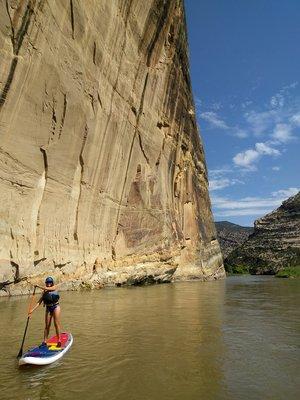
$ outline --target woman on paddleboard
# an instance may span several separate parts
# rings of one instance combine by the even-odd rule
[[[44,338],[42,346],[46,344],[48,338],[52,320],[53,317],[57,338],[57,347],[61,347],[60,334],[60,306],[58,301],[60,297],[58,293],[52,277],[47,277],[45,281],[45,287],[43,287],[36,285],[44,291],[40,299],[36,305],[29,313],[30,317],[34,310],[38,308],[42,303],[46,307],[45,314],[45,321]]]

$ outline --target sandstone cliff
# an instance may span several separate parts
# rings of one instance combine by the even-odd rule
[[[255,222],[254,228],[254,232],[245,243],[229,254],[225,261],[227,270],[238,267],[247,267],[252,274],[274,274],[283,268],[293,266],[300,266],[300,193],[283,202],[279,208]]]
[[[224,270],[211,212],[204,155],[196,124],[189,72],[185,19],[182,1],[178,0],[84,0],[0,0],[0,219],[0,282],[14,293],[25,292],[25,277],[34,282],[49,274],[76,287],[81,284],[94,286],[197,278],[210,279],[224,276]]]
[[[226,221],[220,221],[215,223],[216,227],[218,240],[220,245],[224,260],[234,249],[235,249],[248,239],[248,238],[253,232],[253,227],[246,227],[242,226]]]

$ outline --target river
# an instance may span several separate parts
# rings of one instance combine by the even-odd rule
[[[299,296],[300,290],[300,280],[280,279],[269,277],[235,276],[223,281],[205,282],[190,282],[150,286],[109,289],[87,292],[61,292],[62,318],[63,328],[74,335],[74,344],[65,357],[50,366],[18,368],[16,359],[25,326],[28,301],[27,297],[0,298],[0,399],[5,400],[99,400],[202,400],[243,400],[277,399],[291,400],[300,398],[299,372],[300,368]],[[41,306],[33,315],[29,327],[26,348],[41,342],[42,336],[44,311]]]

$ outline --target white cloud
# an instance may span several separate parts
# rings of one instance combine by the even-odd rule
[[[209,123],[211,127],[217,128],[222,131],[225,131],[227,135],[235,136],[236,138],[243,139],[251,135],[258,136],[264,135],[265,139],[252,143],[249,147],[234,154],[232,161],[234,167],[239,167],[239,172],[244,173],[251,171],[257,171],[260,160],[265,157],[277,157],[288,150],[288,146],[292,140],[296,140],[297,127],[300,127],[300,115],[299,100],[293,91],[298,85],[297,81],[283,87],[271,97],[262,110],[252,109],[258,105],[248,98],[243,102],[239,102],[239,107],[245,110],[243,115],[243,119],[239,125],[232,125],[225,120],[222,109],[222,114],[218,110],[225,108],[224,105],[216,102],[211,104],[210,110],[200,114],[201,118]],[[226,173],[221,175],[216,169],[216,172],[210,170],[211,186],[211,190],[217,190],[231,185],[232,183],[231,179],[225,181],[224,179],[228,179]],[[269,165],[268,170],[279,171],[279,167]],[[227,107],[231,108],[234,106],[229,103]],[[216,180],[221,177],[223,178],[222,182]],[[235,173],[237,168],[232,168]],[[236,102],[235,109],[238,105]]]
[[[294,138],[292,134],[292,129],[290,125],[285,123],[278,123],[280,124],[276,124],[272,137],[282,143],[285,143],[293,139]]]
[[[272,191],[272,196],[275,197],[284,198],[288,198],[295,195],[299,192],[300,188],[291,187],[291,188],[280,190],[273,192]]]
[[[223,107],[222,103],[218,102],[214,102],[211,106],[211,110],[212,109],[215,111],[220,110],[222,107],[223,109]]]
[[[215,179],[209,180],[209,185],[210,191],[220,190],[225,188],[231,186],[238,184],[244,184],[244,182],[240,180],[236,179],[220,178],[219,179]]]
[[[199,117],[209,123],[211,127],[218,128],[226,131],[227,133],[240,139],[243,139],[249,136],[245,129],[242,129],[238,126],[232,126],[227,123],[217,112],[218,111],[224,107],[222,103],[218,102],[214,102],[216,103],[212,103],[210,107],[210,111],[206,111],[199,114]],[[253,102],[248,102],[249,104]]]
[[[277,117],[276,115],[276,111],[272,110],[268,110],[268,111],[261,112],[251,111],[244,114],[245,119],[246,121],[249,125],[250,130],[252,130],[255,136],[259,136],[261,135],[271,128],[274,121]]]
[[[232,173],[233,171],[233,169],[227,166],[225,166],[220,168],[214,169],[209,169],[209,176],[214,179],[222,176],[228,173]]]
[[[233,161],[236,166],[244,167],[244,168],[252,170],[255,170],[256,168],[253,164],[258,160],[260,156],[258,152],[257,151],[252,149],[248,149],[247,151],[241,152],[237,154],[233,157]]]
[[[247,197],[235,200],[226,197],[212,196],[211,198],[215,217],[230,217],[247,215],[251,215],[255,218],[265,215],[269,213],[280,206],[285,199],[298,193],[299,188],[289,188],[287,189],[282,189],[271,193],[271,196],[267,197]]]
[[[290,90],[295,88],[298,84],[298,82],[294,82],[290,84],[285,86],[281,89],[280,89],[278,93],[271,97],[270,102],[270,106],[273,108],[282,108],[286,103],[288,99],[290,94]]]
[[[299,82],[294,82],[285,86],[270,98],[269,104],[264,111],[253,110],[245,113],[244,116],[246,122],[249,126],[249,130],[251,130],[256,137],[264,134],[269,135],[273,130],[275,125],[279,125],[278,131],[280,130],[280,125],[285,123],[285,133],[277,132],[279,133],[274,132],[275,134],[280,136],[279,141],[286,134],[286,130],[290,124],[299,125],[300,127],[300,113],[291,116],[295,110],[295,106],[297,105],[296,99],[292,97],[291,91],[296,88]]]
[[[234,165],[245,168],[249,170],[256,170],[255,162],[256,164],[263,155],[273,156],[278,156],[281,154],[280,151],[269,146],[269,144],[265,143],[256,143],[254,149],[248,149],[235,155],[233,158]]]
[[[209,181],[209,187],[211,191],[218,190],[225,188],[232,185],[230,179],[226,178],[223,179],[213,179]]]
[[[256,143],[255,146],[256,151],[260,154],[263,155],[271,155],[276,156],[280,155],[280,151],[271,147],[265,143]]]
[[[247,101],[241,103],[241,107],[244,109],[248,108],[249,106],[253,104],[253,101],[251,101],[247,100]]]
[[[213,126],[223,129],[227,129],[229,128],[227,124],[218,116],[216,112],[211,111],[207,111],[200,114],[200,117],[208,122]]]
[[[248,137],[248,134],[243,130],[236,128],[236,132],[235,130],[234,135],[235,136],[242,139]]]
[[[298,82],[294,82],[283,87],[271,97],[268,104],[264,110],[249,110],[243,114],[244,120],[242,126],[228,124],[217,112],[225,106],[219,102],[211,103],[210,110],[201,113],[199,117],[208,122],[213,127],[225,130],[230,134],[234,136],[242,139],[249,136],[250,132],[256,136],[267,135],[273,137],[281,143],[284,143],[292,138],[291,131],[294,126],[300,126],[300,117],[299,106],[297,109],[297,99],[292,97],[292,90],[298,86]],[[240,103],[240,107],[246,111],[251,105],[255,105],[252,100],[248,99]],[[230,104],[227,106],[231,109],[236,108],[237,104]]]
[[[210,189],[213,209],[215,217],[229,218],[247,216],[257,219],[271,212],[282,204],[282,202],[299,191],[298,187],[282,188],[263,197],[228,198],[226,194],[220,197],[215,194],[228,193],[234,185],[245,182],[237,181],[235,177],[247,180],[249,172],[256,171],[260,161],[269,158],[270,162],[267,166],[268,173],[275,177],[283,166],[276,165],[281,163],[275,159],[288,150],[300,128],[300,115],[299,98],[295,97],[292,91],[299,83],[295,82],[290,85],[284,87],[270,98],[264,108],[256,109],[257,104],[246,101],[242,103],[233,105],[227,104],[227,108],[243,109],[242,121],[237,125],[231,124],[231,120],[224,118],[225,105],[220,112],[218,104],[213,104],[210,110],[201,114],[201,118],[209,123],[211,127],[218,128],[220,133],[234,136],[241,139],[250,135],[255,136],[263,136],[263,139],[255,139],[248,145],[233,153],[232,163],[226,164],[219,168],[209,170]],[[257,184],[266,177],[257,175]]]
[[[196,107],[202,107],[203,103],[201,99],[196,96],[195,97],[195,103]]]
[[[290,118],[290,122],[294,125],[300,127],[300,112],[295,114]]]
[[[285,197],[276,198],[272,197],[270,198],[266,198],[248,197],[237,200],[230,200],[226,198],[212,196],[212,201],[214,206],[219,209],[240,209],[267,208],[272,209],[280,205]]]
[[[300,82],[296,81],[288,85],[283,88],[285,90],[293,89],[297,87],[299,83]]]
[[[244,216],[248,216],[250,215],[256,218],[264,215],[270,212],[270,210],[268,209],[256,210],[258,209],[238,209],[236,210],[229,210],[217,212],[214,213],[215,218],[216,217],[231,217]]]
[[[282,108],[284,106],[285,102],[285,98],[283,94],[281,93],[279,93],[271,97],[270,104],[272,108],[278,108],[276,107]]]

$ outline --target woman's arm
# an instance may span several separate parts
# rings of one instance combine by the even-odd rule
[[[57,289],[57,285],[49,286],[51,287],[43,286],[45,287],[37,285],[36,286],[45,291],[56,291]]]
[[[39,307],[43,300],[43,296],[42,296],[34,307],[29,312],[28,314],[30,317],[33,312],[34,311]]]

